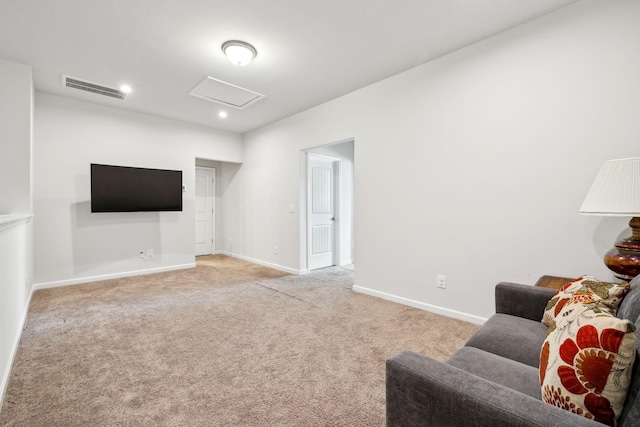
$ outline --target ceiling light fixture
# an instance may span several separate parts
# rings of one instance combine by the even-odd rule
[[[131,93],[132,89],[129,85],[124,84],[120,86],[120,90],[124,93],[126,94]]]
[[[256,57],[257,53],[256,49],[248,43],[237,40],[229,40],[222,44],[222,50],[232,63],[239,66],[244,66],[248,64]]]
[[[219,117],[222,118],[226,118],[228,115],[229,114],[225,111],[220,111],[218,114]]]

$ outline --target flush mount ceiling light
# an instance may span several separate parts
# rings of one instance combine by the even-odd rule
[[[247,65],[254,59],[257,54],[256,49],[251,45],[245,42],[237,40],[229,40],[222,44],[222,50],[231,62],[236,65],[243,66]]]

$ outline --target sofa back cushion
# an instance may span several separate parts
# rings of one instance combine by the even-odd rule
[[[637,426],[640,425],[640,336],[637,345],[636,360],[623,413],[619,420],[619,425],[625,427]],[[620,305],[617,316],[622,319],[635,320],[636,326],[640,326],[640,276],[637,276],[630,282],[631,288]]]
[[[637,321],[640,316],[640,275],[634,278],[630,283],[630,289],[620,304],[618,309],[617,316],[622,319],[630,320],[635,322]],[[636,322],[637,326],[639,326]]]
[[[636,346],[636,360],[633,368],[631,380],[629,387],[627,398],[625,402],[624,409],[618,421],[618,425],[624,427],[635,427],[640,425],[640,342],[640,328],[636,332],[638,339]],[[636,325],[640,325],[640,317],[635,320]]]

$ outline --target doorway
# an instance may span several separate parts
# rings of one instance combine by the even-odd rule
[[[195,208],[195,256],[214,254],[215,250],[215,184],[216,168],[196,167]]]
[[[301,202],[306,209],[304,231],[301,235],[301,249],[306,252],[306,272],[330,266],[337,266],[353,270],[355,249],[354,236],[354,157],[355,140],[348,140],[304,150],[303,182],[306,182]]]

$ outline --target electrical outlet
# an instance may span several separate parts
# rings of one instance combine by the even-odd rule
[[[278,255],[279,251],[279,250],[278,246],[274,246],[274,254],[277,255]]]
[[[147,249],[147,257],[148,259],[152,259],[154,256],[153,249]]]
[[[446,276],[444,275],[437,275],[437,287],[441,289],[446,289]]]

